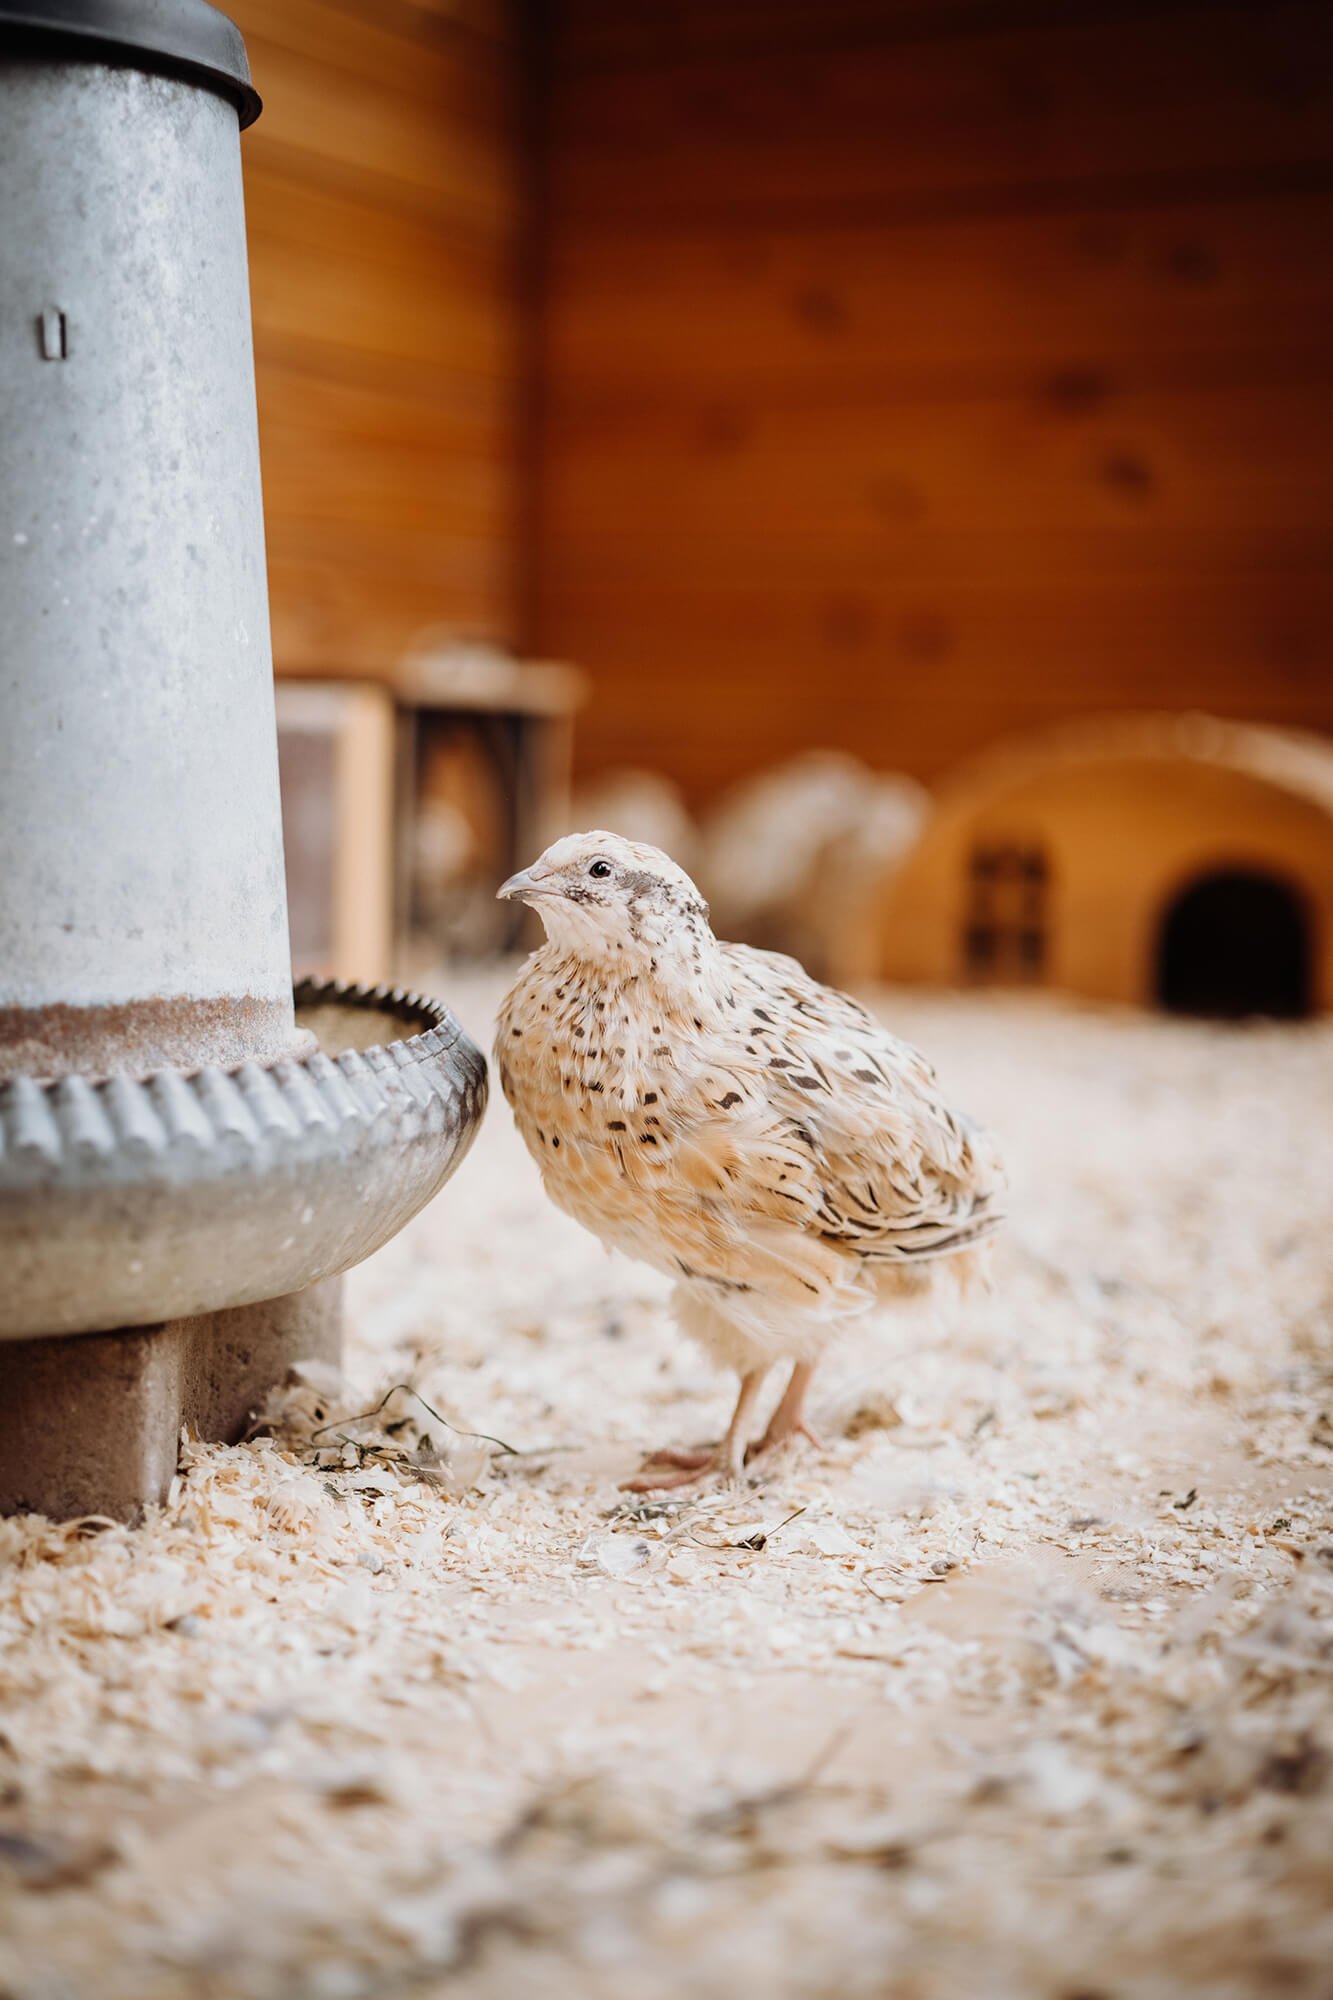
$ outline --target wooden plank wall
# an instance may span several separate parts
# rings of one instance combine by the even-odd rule
[[[225,0],[244,33],[265,112],[243,141],[275,662],[280,673],[376,674],[391,667],[418,628],[438,619],[473,634],[512,640],[515,622],[524,333],[521,259],[526,196],[520,125],[522,58],[514,0]]]
[[[1333,729],[1333,93],[1327,0],[1238,5],[1040,0],[556,0],[549,48],[543,402],[531,630],[541,647],[591,668],[596,692],[579,725],[584,768],[630,761],[665,767],[697,797],[806,744],[832,742],[929,778],[1001,732],[1091,708],[1177,705]]]

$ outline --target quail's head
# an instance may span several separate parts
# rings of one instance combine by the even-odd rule
[[[650,952],[685,933],[706,931],[708,908],[693,881],[662,851],[602,829],[564,837],[553,844],[528,868],[512,876],[497,892],[501,899],[523,901],[536,910],[551,941],[587,959],[618,959]]]

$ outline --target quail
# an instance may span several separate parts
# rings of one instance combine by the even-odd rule
[[[714,1471],[738,1478],[748,1458],[809,1431],[805,1403],[814,1366],[841,1327],[919,1283],[929,1267],[971,1250],[1002,1220],[1004,1176],[991,1137],[946,1103],[929,1063],[849,996],[816,983],[795,959],[715,938],[706,904],[691,879],[661,851],[602,830],[563,837],[497,892],[532,906],[547,933],[501,1005],[495,1053],[502,1088],[552,1201],[605,1242],[669,1276],[678,1324],[741,1381],[726,1436],[710,1450],[658,1450],[627,1485],[641,1491],[685,1485]],[[755,1438],[755,1403],[767,1373],[779,1361],[793,1364],[783,1394],[763,1435]]]

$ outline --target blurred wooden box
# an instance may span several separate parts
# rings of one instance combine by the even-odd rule
[[[563,663],[519,661],[491,647],[464,644],[447,634],[427,633],[394,675],[398,706],[397,783],[397,918],[400,936],[410,938],[416,951],[482,956],[514,946],[525,923],[525,911],[494,901],[497,885],[568,827],[573,718],[584,691],[583,675]]]
[[[325,975],[375,984],[389,977],[393,959],[395,711],[391,694],[369,684],[279,680],[276,685],[278,744],[293,975]]]

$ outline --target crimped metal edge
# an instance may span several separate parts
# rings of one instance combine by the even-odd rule
[[[443,1187],[466,1155],[481,1121],[488,1095],[486,1061],[446,1005],[400,987],[308,980],[296,990],[298,1008],[378,1011],[410,1032],[359,1051],[293,1053],[268,1063],[42,1081],[21,1075],[0,1086],[0,1340],[139,1326],[285,1295],[352,1267],[388,1240]]]
[[[40,1162],[43,1178],[63,1178],[62,1169],[93,1171],[125,1153],[144,1158],[241,1142],[245,1147],[336,1129],[350,1119],[366,1122],[386,1114],[405,1097],[419,1107],[425,1093],[447,1101],[462,1093],[466,1115],[479,1117],[485,1101],[486,1062],[446,1004],[403,987],[305,979],[294,990],[298,1011],[324,1006],[392,1014],[416,1031],[389,1042],[330,1056],[323,1050],[234,1066],[155,1071],[144,1076],[69,1076],[48,1082],[20,1075],[0,1083],[0,1188],[12,1172],[28,1175]],[[409,1068],[420,1072],[410,1087],[403,1078]]]

